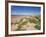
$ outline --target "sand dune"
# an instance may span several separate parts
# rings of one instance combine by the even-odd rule
[[[30,17],[32,19],[36,19],[38,21],[37,19],[31,16],[12,16],[11,19],[12,26],[10,27],[12,27],[11,30],[14,31],[17,29],[18,29],[19,24],[15,24],[16,20],[18,22],[19,21],[23,18],[26,18],[24,17],[29,18]],[[22,26],[21,29],[30,30],[37,30],[37,29],[33,27],[37,24],[33,23],[29,23],[29,21],[27,24]]]

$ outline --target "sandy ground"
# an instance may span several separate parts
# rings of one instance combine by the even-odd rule
[[[12,24],[13,23],[11,27],[12,27],[11,30],[14,31],[16,31],[14,30],[18,28],[18,25],[15,25],[16,20],[18,20],[18,21],[22,18],[26,16],[12,16],[11,19]],[[33,23],[27,23],[27,25],[25,25],[21,28],[23,29],[30,30],[37,30],[33,27],[37,24]],[[28,16],[27,16],[25,17],[30,17]]]

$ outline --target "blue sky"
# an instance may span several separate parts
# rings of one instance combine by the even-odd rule
[[[11,9],[11,15],[40,15],[41,8],[40,7],[36,7],[28,6],[13,6],[12,4]]]

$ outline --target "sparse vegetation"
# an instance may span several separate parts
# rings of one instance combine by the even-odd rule
[[[30,25],[32,23],[37,24],[33,27],[36,28],[38,30],[40,30],[41,26],[41,21],[40,16],[32,16],[33,18],[31,20],[31,16],[27,18],[25,16],[23,19],[22,17],[18,23],[16,20],[15,25],[18,24],[18,28],[14,30],[17,31],[23,31],[27,29],[21,29],[25,24],[26,26],[29,21]]]

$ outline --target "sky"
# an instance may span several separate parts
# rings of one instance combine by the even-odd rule
[[[11,9],[11,15],[40,15],[41,9],[41,7],[37,7],[29,6],[13,6],[12,4]]]

